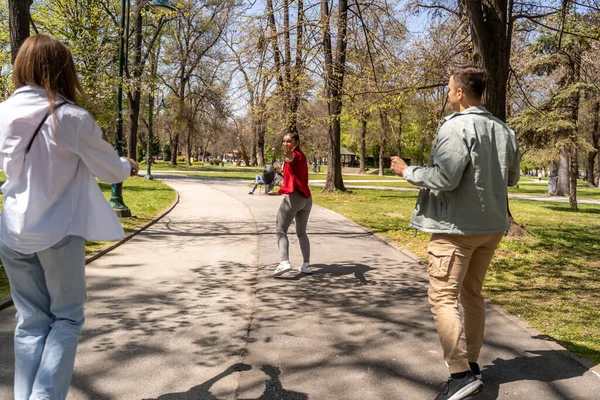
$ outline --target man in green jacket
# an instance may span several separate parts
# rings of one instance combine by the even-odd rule
[[[485,321],[485,306],[481,292],[484,279],[496,248],[509,226],[507,186],[517,185],[520,175],[520,159],[515,133],[481,106],[487,75],[486,70],[473,66],[464,66],[453,69],[448,85],[448,99],[454,113],[444,119],[439,126],[427,167],[408,166],[400,157],[392,157],[391,171],[421,188],[410,226],[432,234],[428,247],[429,298],[436,326],[451,377],[436,399],[443,400],[460,400],[478,392],[484,387],[477,362],[482,345]],[[464,318],[460,315],[458,305],[459,297],[464,311]]]

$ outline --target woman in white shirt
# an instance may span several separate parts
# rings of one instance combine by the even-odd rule
[[[95,177],[109,183],[117,183],[137,174],[138,167],[135,161],[119,157],[111,145],[102,139],[100,129],[88,112],[77,105],[77,98],[83,95],[70,52],[62,42],[50,36],[39,35],[27,39],[19,51],[13,67],[14,94],[0,104],[0,166],[6,174],[6,181],[1,187],[4,197],[0,228],[0,256],[7,274],[18,318],[15,334],[15,374],[14,391],[16,400],[65,399],[70,385],[78,341],[84,320],[85,282],[85,240],[115,240],[124,235],[120,222],[99,189]]]

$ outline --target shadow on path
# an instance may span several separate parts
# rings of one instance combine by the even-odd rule
[[[338,277],[348,275],[352,275],[362,284],[369,284],[365,276],[365,273],[376,269],[364,264],[349,263],[347,264],[332,264],[328,265],[324,264],[312,264],[313,274],[308,275],[302,273],[282,275],[276,278],[280,280],[297,280],[311,276],[323,276]]]
[[[186,392],[171,393],[162,395],[155,399],[143,399],[146,400],[219,400],[216,396],[211,393],[210,389],[215,383],[233,373],[247,371],[251,369],[251,365],[243,363],[238,363],[231,366],[221,373],[199,385],[192,388]],[[279,377],[281,373],[279,368],[269,365],[265,365],[260,368],[269,378],[265,383],[265,389],[263,394],[256,399],[238,399],[241,400],[308,400],[308,395],[304,393],[287,390],[283,388]]]
[[[569,357],[567,351],[555,350],[538,350],[527,352],[530,354],[510,359],[498,358],[492,361],[493,365],[482,366],[482,373],[485,389],[476,398],[482,400],[492,400],[500,397],[500,386],[506,383],[522,381],[535,381],[548,383],[551,392],[565,399],[573,399],[573,393],[566,392],[564,387],[559,386],[559,381],[577,377],[583,375],[586,370]],[[526,393],[518,393],[520,397]]]

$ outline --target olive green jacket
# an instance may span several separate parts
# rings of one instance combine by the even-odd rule
[[[405,170],[404,177],[407,181],[421,188],[411,220],[410,226],[425,232],[459,234],[481,234],[501,232],[509,229],[507,186],[516,186],[520,177],[520,157],[515,133],[504,123],[490,114],[484,107],[476,106],[450,115],[441,122],[437,132],[427,167],[412,166]]]

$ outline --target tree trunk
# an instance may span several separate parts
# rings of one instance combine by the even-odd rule
[[[362,114],[361,117],[361,121],[362,125],[361,130],[361,134],[360,157],[360,161],[359,174],[366,174],[366,137],[368,121],[367,115]]]
[[[558,168],[558,178],[557,182],[556,191],[552,194],[559,196],[565,196],[569,194],[569,152],[564,146],[560,148],[560,158]]]
[[[141,89],[137,89],[132,93],[128,93],[127,97],[129,101],[129,118],[127,146],[127,157],[131,158],[136,159],[137,145],[137,136],[139,121],[139,115],[141,103]]]
[[[378,176],[384,176],[384,154],[385,138],[382,138],[382,144],[379,148],[379,156],[378,160],[379,164],[378,171]]]
[[[249,164],[245,164],[248,166],[256,166],[257,162],[257,138],[258,134],[257,127],[255,123],[254,122],[252,127],[251,134],[251,142],[249,160]]]
[[[328,130],[328,169],[324,192],[332,192],[338,190],[345,191],[341,170],[340,153],[341,132],[340,117],[342,106],[343,82],[345,73],[348,7],[347,0],[339,0],[337,23],[337,42],[335,58],[335,64],[333,58],[330,25],[330,14],[327,0],[321,0],[321,23],[323,31],[323,47],[325,55],[326,87],[328,106],[329,125]]]
[[[23,43],[30,35],[30,12],[29,10],[33,0],[8,0],[9,12],[9,25],[11,49],[11,61],[13,64],[19,49]]]
[[[240,155],[240,157],[244,162],[246,166],[250,165],[250,161],[248,155],[248,154],[241,140],[240,139],[238,148]]]
[[[258,114],[257,129],[257,147],[256,151],[257,157],[257,166],[261,167],[265,166],[266,162],[265,161],[264,151],[265,145],[265,133],[264,110],[261,109],[264,106],[259,105],[260,109]]]
[[[210,142],[210,141],[208,138],[205,145],[202,149],[202,155],[203,153],[202,160],[204,162],[206,162],[210,160],[210,159],[211,158],[207,157],[207,152]]]
[[[378,176],[384,176],[384,156],[387,139],[387,128],[388,124],[387,117],[381,109],[379,112],[381,127],[381,140],[379,150],[379,169]]]
[[[142,34],[143,24],[141,10],[141,4],[135,5],[134,28],[134,52],[133,75],[134,88],[133,93],[128,93],[128,97],[130,105],[130,118],[129,123],[127,157],[136,159],[137,145],[137,134],[139,122],[139,114],[141,103],[141,83],[140,81],[142,73]]]
[[[177,164],[178,148],[179,136],[177,131],[170,139],[170,144],[169,142],[171,155],[170,164],[172,166],[176,166]]]
[[[591,135],[592,137],[592,145],[595,150],[588,152],[587,180],[589,186],[594,187],[596,183],[594,180],[595,160],[596,156],[600,153],[600,130],[599,132],[600,124],[600,99],[597,98],[594,102],[592,109],[593,119],[593,123]],[[597,173],[600,177],[600,168]],[[600,156],[599,161],[600,163]]]
[[[296,126],[293,115],[291,101],[293,94],[292,95],[291,78],[291,58],[290,35],[289,0],[283,0],[283,20],[284,24],[283,28],[284,48],[284,57],[283,62],[285,86],[283,92],[283,96],[285,97],[285,101],[283,102],[285,123],[286,130],[296,132]]]
[[[502,121],[506,120],[506,86],[508,78],[512,31],[512,10],[508,9],[507,0],[492,0],[488,1],[476,0],[465,0],[470,17],[472,44],[473,42],[473,58],[475,63],[487,69],[488,73],[487,89],[485,93],[484,103],[487,110]],[[509,7],[512,8],[512,0]]]
[[[595,187],[595,182],[594,178],[595,170],[595,160],[598,153],[597,149],[596,151],[592,151],[588,152],[587,158],[586,175],[586,183],[587,181],[589,187]]]
[[[187,130],[186,153],[186,162],[188,166],[192,166],[192,150],[193,138],[192,129],[190,124],[188,120],[187,126]]]
[[[571,100],[572,112],[571,116],[575,128],[570,134],[569,168],[570,185],[569,190],[569,200],[572,211],[578,211],[577,198],[577,180],[579,172],[578,155],[578,137],[579,129],[578,125],[579,121],[580,97],[580,93],[578,89],[572,96]],[[573,59],[572,57],[571,78],[573,83],[577,83],[581,81],[581,56],[583,39],[580,38],[578,51]]]
[[[576,143],[572,143],[570,151],[570,163],[569,168],[570,176],[569,201],[572,211],[578,211],[577,198],[576,192],[577,192],[578,165],[577,148]]]
[[[297,0],[296,38],[295,63],[293,70],[293,75],[290,84],[289,109],[290,119],[289,123],[291,131],[297,131],[298,115],[298,110],[300,98],[300,84],[304,70],[304,66],[303,51],[304,47],[303,38],[303,34],[305,25],[304,10],[304,0]]]
[[[398,126],[395,138],[398,156],[402,157],[402,130],[403,114],[401,110],[397,108],[398,116]]]

